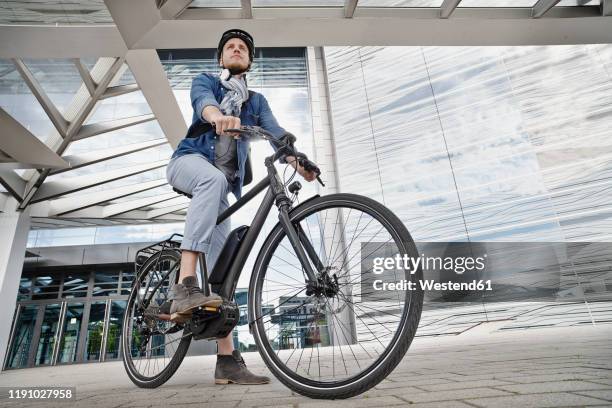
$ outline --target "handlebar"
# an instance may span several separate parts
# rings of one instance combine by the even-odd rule
[[[286,133],[279,139],[275,138],[271,133],[260,127],[256,126],[241,126],[240,129],[226,129],[225,132],[232,132],[240,134],[240,136],[246,136],[251,140],[263,139],[268,141],[280,150],[285,152],[285,155],[291,155],[297,158],[298,164],[302,166],[307,171],[316,173],[316,179],[322,186],[326,186],[320,178],[321,171],[315,163],[308,159],[307,155],[296,150],[294,144],[296,140],[296,137],[290,133]]]

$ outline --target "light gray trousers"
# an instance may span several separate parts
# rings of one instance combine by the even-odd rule
[[[181,246],[182,249],[206,253],[206,263],[209,274],[217,259],[230,231],[230,220],[227,219],[217,227],[216,220],[218,215],[229,207],[228,194],[231,190],[231,186],[222,172],[212,165],[204,156],[197,154],[188,154],[171,159],[168,165],[166,174],[169,184],[177,189],[193,196],[189,205],[186,217],[184,235]]]

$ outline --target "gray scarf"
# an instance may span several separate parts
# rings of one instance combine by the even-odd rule
[[[227,91],[221,103],[221,110],[223,114],[236,117],[240,116],[242,104],[248,100],[249,96],[247,85],[243,77],[237,78],[230,75],[228,70],[223,70],[220,76],[221,84]]]

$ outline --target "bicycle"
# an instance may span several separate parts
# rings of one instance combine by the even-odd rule
[[[261,192],[268,189],[250,225],[233,229],[209,277],[203,255],[199,258],[202,289],[209,295],[209,286],[225,300],[219,308],[204,307],[194,312],[191,319],[183,323],[170,321],[168,295],[172,284],[177,283],[180,260],[179,242],[174,239],[177,235],[139,251],[136,258],[137,273],[128,301],[122,330],[123,362],[130,378],[138,387],[153,388],[162,385],[173,375],[181,363],[192,340],[223,338],[237,325],[240,315],[234,296],[241,271],[273,205],[277,206],[279,221],[266,238],[255,261],[248,291],[248,325],[262,359],[276,378],[295,392],[312,398],[337,399],[355,396],[375,386],[393,370],[404,356],[416,332],[423,304],[423,292],[416,283],[422,276],[422,270],[400,272],[399,278],[415,282],[416,289],[380,295],[364,283],[363,261],[378,250],[418,258],[416,246],[405,226],[389,209],[369,198],[353,194],[316,195],[297,205],[293,205],[301,187],[299,182],[282,181],[273,163],[286,155],[293,155],[305,168],[316,172],[318,181],[322,184],[319,167],[294,148],[295,137],[289,134],[278,141],[260,127],[244,127],[227,130],[240,133],[240,137],[269,140],[277,151],[264,160],[268,175],[218,217],[217,224],[225,220]]]

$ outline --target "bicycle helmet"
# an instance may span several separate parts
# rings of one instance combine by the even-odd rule
[[[253,37],[247,32],[243,30],[237,29],[231,29],[224,32],[218,44],[217,51],[217,60],[220,60],[222,55],[224,45],[232,38],[238,38],[245,42],[249,51],[249,55],[250,63],[252,63],[254,59],[255,53],[255,49]]]

